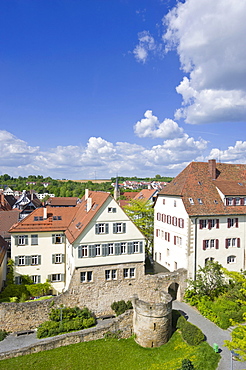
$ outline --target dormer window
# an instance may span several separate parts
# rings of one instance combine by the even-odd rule
[[[243,186],[243,184],[239,182],[238,185]]]
[[[199,204],[203,204],[202,200],[199,198],[197,199]]]
[[[240,205],[241,203],[241,202],[240,198],[236,198],[235,203],[237,204],[235,205]]]
[[[189,198],[189,201],[191,205],[195,205],[194,204],[193,198]]]
[[[199,181],[198,180],[198,185],[202,185],[203,184]]]

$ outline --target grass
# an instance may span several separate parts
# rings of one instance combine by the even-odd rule
[[[36,370],[89,370],[93,369],[104,370],[110,370],[114,369],[121,370],[175,370],[179,369],[184,358],[190,359],[193,363],[196,370],[215,370],[221,355],[215,353],[205,341],[198,346],[190,346],[185,343],[178,332],[175,332],[168,343],[158,348],[142,348],[135,342],[133,338],[125,339],[103,339],[61,347],[56,349],[19,357],[0,361],[0,369],[7,370],[12,369],[25,370],[29,369]]]

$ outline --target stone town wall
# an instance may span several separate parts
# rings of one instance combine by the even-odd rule
[[[62,294],[49,300],[25,303],[0,303],[0,328],[12,332],[36,328],[40,324],[48,319],[48,314],[52,307],[59,307],[61,304],[72,307],[77,306],[81,308],[87,306],[97,316],[114,313],[111,309],[112,302],[122,300],[126,301],[130,299],[136,294],[140,300],[151,302],[159,301],[161,291],[168,291],[169,286],[173,283],[179,284],[181,301],[186,286],[187,272],[183,269],[170,273],[162,273],[154,275],[143,275],[143,264],[129,264],[130,269],[133,265],[136,270],[136,278],[132,279],[124,279],[122,274],[123,268],[126,268],[126,264],[122,265],[108,265],[91,268],[95,277],[92,282],[84,283],[80,283],[80,272],[90,269],[79,268],[75,270],[69,290]],[[117,269],[117,280],[105,281],[105,269]]]
[[[118,330],[122,331],[120,332],[121,338],[127,338],[131,336],[133,332],[132,329],[132,321],[133,311],[129,310],[120,316],[110,320],[110,322],[103,322],[99,325],[95,327],[75,332],[64,334],[57,336],[51,338],[41,339],[39,343],[28,346],[24,348],[7,352],[0,353],[0,360],[2,360],[10,358],[52,349],[72,344],[89,341],[93,340],[102,339],[107,332],[117,332]],[[81,353],[82,357],[84,355]]]

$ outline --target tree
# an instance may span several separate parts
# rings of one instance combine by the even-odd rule
[[[209,261],[204,268],[200,267],[197,273],[196,280],[189,279],[188,284],[187,295],[208,296],[212,299],[216,297],[225,290],[226,286],[224,274],[222,267],[218,262]]]
[[[147,243],[147,252],[149,253],[150,248],[152,247],[153,241],[154,219],[154,210],[151,202],[147,200],[147,201],[143,199],[132,199],[129,203],[128,205],[124,206],[124,209],[129,218],[130,218],[143,234],[145,236]]]

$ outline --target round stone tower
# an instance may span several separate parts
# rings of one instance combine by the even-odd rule
[[[134,311],[133,316],[133,331],[136,336],[135,341],[140,345],[144,347],[158,347],[168,342],[171,335],[172,325],[172,298],[169,294],[165,292],[160,292],[160,301],[152,303],[139,300],[136,295],[132,299],[133,307]]]

